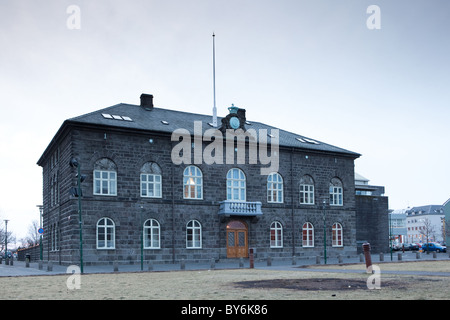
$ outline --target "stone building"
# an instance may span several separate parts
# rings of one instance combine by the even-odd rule
[[[355,174],[356,208],[356,212],[357,246],[358,252],[362,252],[362,244],[366,242],[370,243],[372,253],[387,252],[389,251],[389,214],[388,197],[384,195],[385,190],[384,186],[378,186],[370,185],[368,179],[356,173]]]
[[[231,106],[228,116],[218,119],[220,128],[213,128],[211,116],[153,107],[153,95],[142,94],[140,105],[119,104],[64,121],[62,125],[38,161],[43,170],[43,190],[44,258],[64,264],[79,264],[81,251],[84,264],[123,263],[134,263],[142,259],[159,263],[176,263],[183,258],[188,262],[248,257],[248,248],[254,248],[256,259],[313,256],[323,254],[325,228],[327,256],[356,253],[356,224],[354,162],[359,154],[248,119],[245,110]],[[77,176],[78,169],[81,174],[81,216],[82,252],[80,246]]]

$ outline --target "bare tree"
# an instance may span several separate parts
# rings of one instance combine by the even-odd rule
[[[26,239],[28,243],[29,246],[37,245],[39,242],[39,235],[38,231],[39,227],[39,223],[37,220],[33,220],[31,224],[29,225],[28,232]]]
[[[435,225],[432,225],[431,221],[429,218],[425,218],[421,221],[423,221],[423,225],[419,232],[420,232],[420,234],[424,235],[426,239],[426,243],[428,243],[430,238],[436,233],[434,226]]]

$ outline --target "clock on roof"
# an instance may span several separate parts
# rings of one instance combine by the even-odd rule
[[[231,128],[236,129],[238,129],[240,126],[240,121],[236,116],[232,116],[234,117],[231,117],[229,121]]]
[[[229,112],[229,113],[226,117],[222,118],[222,125],[220,129],[223,133],[227,129],[235,129],[233,130],[241,129],[245,130],[245,128],[244,124],[246,120],[245,113],[245,109],[241,109],[237,107],[232,104],[232,106],[228,108]]]

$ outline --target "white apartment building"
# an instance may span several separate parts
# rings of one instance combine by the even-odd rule
[[[406,218],[407,240],[408,243],[440,242],[444,241],[443,232],[443,225],[444,213],[442,205],[428,205],[426,206],[414,207],[410,209],[406,210]]]

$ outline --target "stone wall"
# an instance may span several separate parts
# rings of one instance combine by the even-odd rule
[[[85,264],[110,263],[117,261],[124,263],[137,263],[140,259],[140,250],[142,222],[150,218],[157,219],[161,228],[161,249],[144,249],[144,259],[156,262],[205,261],[211,258],[226,259],[226,224],[232,220],[243,220],[248,226],[248,246],[256,249],[255,258],[264,259],[268,256],[286,258],[297,256],[314,256],[323,253],[323,214],[326,214],[327,245],[328,255],[356,254],[356,227],[354,173],[354,159],[337,154],[323,153],[279,148],[279,172],[283,179],[283,203],[267,203],[267,176],[260,175],[260,166],[247,164],[225,165],[198,165],[203,174],[203,200],[183,200],[183,171],[187,165],[174,165],[171,160],[171,151],[174,144],[169,137],[152,133],[115,131],[111,129],[74,128],[58,145],[59,153],[58,169],[44,165],[44,241],[45,258],[65,264],[79,263],[78,200],[67,193],[71,186],[76,186],[76,170],[68,165],[70,157],[76,157],[81,165],[81,173],[87,177],[83,184],[82,212],[83,216],[83,259]],[[246,201],[262,201],[262,217],[222,217],[218,215],[219,203],[226,200],[226,175],[229,169],[239,167],[246,175]],[[93,194],[93,163],[102,158],[108,158],[117,166],[117,196],[101,196]],[[140,198],[140,167],[150,161],[158,163],[162,170],[162,199]],[[115,250],[96,249],[96,223],[102,217],[113,219],[115,226]],[[299,181],[306,173],[314,179],[315,191],[315,205],[299,205]],[[193,219],[198,220],[202,227],[202,249],[186,249],[186,224]],[[329,201],[329,182],[337,176],[343,183],[344,206],[322,206],[322,200]],[[270,224],[275,221],[280,222],[283,227],[283,248],[270,248]],[[49,194],[49,176],[58,170],[59,203],[50,207]],[[302,226],[307,221],[314,225],[314,248],[302,248]],[[332,235],[331,227],[336,221],[343,226],[344,246],[336,249],[331,246]],[[58,230],[56,250],[52,250],[50,230],[53,225]]]

